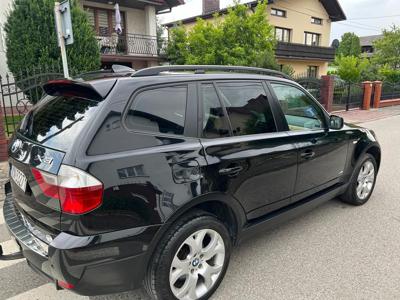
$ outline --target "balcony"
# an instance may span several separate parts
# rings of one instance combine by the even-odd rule
[[[329,61],[333,61],[335,57],[335,49],[331,47],[312,46],[303,44],[290,43],[282,42],[278,42],[276,50],[276,54],[277,58],[292,58],[304,60],[314,60]]]
[[[127,34],[119,36],[115,34],[109,36],[98,36],[97,38],[99,45],[101,54],[105,56],[109,55],[112,56],[129,56],[152,57],[157,57],[158,55],[157,40],[156,36],[152,36],[139,34]]]

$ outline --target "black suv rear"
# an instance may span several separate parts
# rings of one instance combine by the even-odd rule
[[[143,282],[150,295],[156,299],[206,299],[217,289],[227,269],[232,246],[255,233],[337,196],[354,206],[364,204],[371,197],[380,163],[381,151],[372,131],[344,124],[341,118],[329,115],[307,91],[280,73],[262,69],[239,67],[194,66],[170,66],[144,69],[125,76],[88,80],[62,80],[49,82],[43,87],[48,94],[25,117],[9,144],[10,180],[4,205],[5,221],[21,248],[21,253],[5,255],[0,252],[0,259],[11,259],[23,255],[31,267],[54,282],[57,288],[68,289],[82,295],[92,295],[124,291],[139,287]]]

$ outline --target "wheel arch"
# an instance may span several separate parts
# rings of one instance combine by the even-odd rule
[[[364,142],[358,144],[358,145],[354,153],[353,160],[353,166],[355,166],[359,160],[363,155],[367,153],[371,155],[375,158],[378,169],[379,170],[381,162],[381,149],[378,143],[374,142],[370,142],[370,143],[364,141]]]
[[[245,213],[242,207],[236,199],[225,194],[219,193],[209,193],[211,194],[204,195],[191,200],[185,205],[179,208],[159,229],[148,248],[147,261],[147,266],[152,258],[158,245],[165,234],[181,217],[194,210],[202,210],[214,215],[223,222],[228,225],[227,227],[231,235],[233,244],[235,244],[238,236],[240,233],[246,222],[246,218]]]

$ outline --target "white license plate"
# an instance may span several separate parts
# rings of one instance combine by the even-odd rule
[[[18,169],[14,166],[12,164],[11,173],[11,177],[16,184],[25,192],[27,183],[27,179],[23,172]]]

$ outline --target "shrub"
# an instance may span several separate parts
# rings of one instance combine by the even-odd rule
[[[8,66],[11,72],[15,74],[25,70],[31,70],[39,68],[44,69],[50,65],[61,65],[61,59],[60,50],[58,46],[55,28],[54,13],[54,0],[15,0],[8,16],[5,26],[7,54],[6,54]],[[95,70],[100,67],[100,53],[93,29],[89,23],[86,14],[80,7],[75,0],[71,0],[71,10],[73,26],[74,44],[67,46],[67,56],[71,74]],[[31,98],[31,101],[36,102],[38,99]]]

